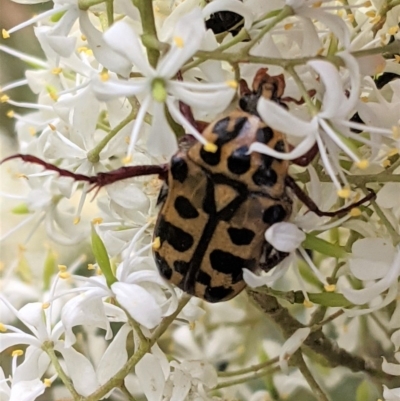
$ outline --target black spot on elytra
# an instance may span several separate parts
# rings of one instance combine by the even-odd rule
[[[228,233],[233,244],[236,245],[249,245],[253,239],[255,235],[255,233],[251,230],[244,228],[240,228],[242,229],[236,228],[232,227],[228,228]]]
[[[187,198],[182,196],[178,196],[175,200],[174,205],[175,208],[180,217],[181,217],[185,219],[193,219],[198,217],[199,215],[198,211],[196,209],[192,204]]]
[[[278,140],[280,141],[277,141],[274,147],[274,149],[278,152],[284,153],[285,151],[285,144],[283,140]],[[279,160],[281,160],[280,158]]]
[[[232,294],[233,290],[232,288],[228,288],[221,286],[217,286],[219,287],[208,287],[205,292],[204,295],[204,299],[208,301],[209,302],[218,302],[222,300]]]
[[[245,268],[253,269],[255,263],[255,259],[247,260],[240,257],[224,251],[216,249],[210,253],[210,262],[213,269],[219,272],[224,274],[231,275],[232,279],[232,283],[236,283],[242,280],[242,269]]]
[[[276,184],[278,177],[277,178],[277,173],[271,168],[264,168],[260,167],[260,168],[256,170],[252,177],[254,183],[259,186],[272,186]]]
[[[171,160],[170,172],[171,172],[173,179],[178,181],[182,183],[186,180],[188,173],[188,166],[186,162],[183,158],[178,156],[174,156]]]
[[[178,260],[174,262],[174,267],[175,271],[183,275],[184,276],[186,275],[189,269],[189,263],[184,261]]]
[[[250,169],[251,163],[251,155],[246,153],[249,151],[248,146],[242,146],[234,151],[228,159],[227,162],[228,168],[232,173],[240,175],[246,173]]]
[[[197,273],[196,280],[197,282],[206,286],[209,286],[211,282],[211,276],[205,272],[201,270],[200,269]]]
[[[282,205],[277,204],[279,205],[274,205],[265,210],[263,214],[263,221],[268,224],[271,225],[275,223],[280,222],[284,220],[286,216],[286,212]]]
[[[200,156],[204,162],[211,166],[215,166],[219,164],[221,157],[221,151],[219,147],[217,148],[216,152],[212,152],[204,150],[203,146],[200,151]]]
[[[161,244],[166,240],[176,251],[180,252],[184,252],[189,249],[190,249],[193,244],[194,240],[192,236],[181,229],[168,222],[163,218],[161,218],[156,226],[155,231],[155,237],[160,237]]]
[[[271,140],[274,135],[274,133],[272,129],[269,127],[267,126],[259,129],[258,130],[256,134],[256,140],[259,142],[266,144]]]
[[[170,280],[172,275],[172,270],[165,259],[161,257],[159,253],[158,252],[154,252],[155,260],[156,264],[161,275],[162,276],[167,280]]]

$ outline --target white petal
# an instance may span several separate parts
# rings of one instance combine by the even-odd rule
[[[140,211],[145,213],[149,210],[150,202],[149,198],[143,192],[136,184],[132,183],[128,183],[124,181],[120,181],[108,186],[106,189],[108,194],[113,201],[119,205],[125,208],[135,208]]]
[[[103,65],[106,68],[124,77],[128,77],[132,67],[131,62],[110,47],[105,41],[102,33],[93,26],[89,19],[88,13],[85,11],[80,11],[79,16],[80,28],[82,32],[86,37],[91,50],[92,50],[97,61]]]
[[[27,344],[32,345],[39,348],[41,347],[41,344],[34,336],[22,333],[0,333],[0,353],[9,347],[10,347],[23,344]]]
[[[33,380],[37,378],[41,378],[46,371],[50,363],[50,360],[47,354],[41,349],[36,347],[31,346],[26,349],[24,360],[21,364],[17,366],[13,375],[14,382],[27,381]]]
[[[323,83],[325,88],[325,92],[323,100],[323,110],[318,114],[322,118],[331,118],[335,116],[342,103],[346,100],[346,98],[343,92],[343,85],[337,68],[332,64],[326,61],[320,60],[313,60],[306,63],[309,65],[319,74],[320,78]]]
[[[265,234],[266,240],[276,249],[280,251],[289,253],[295,251],[299,247],[306,237],[303,231],[302,231],[295,225],[291,223],[285,222],[281,222],[274,224],[268,228]]]
[[[147,353],[138,363],[135,368],[135,372],[139,380],[142,389],[148,401],[160,401],[161,399],[165,383],[164,375],[158,360],[154,355]]]
[[[109,79],[108,81],[104,82],[97,78],[96,78],[91,81],[92,88],[96,96],[99,100],[104,101],[110,100],[117,97],[127,97],[134,96],[141,93],[146,90],[148,84],[147,80],[138,78],[134,80],[129,81],[125,81],[114,79]]]
[[[359,290],[355,290],[347,288],[343,288],[342,292],[345,297],[353,303],[357,305],[361,305],[369,302],[373,300],[377,297],[383,292],[387,290],[391,285],[396,282],[400,274],[400,252],[398,249],[396,257],[393,262],[391,267],[388,272],[383,278],[372,285],[366,288]]]
[[[317,134],[318,126],[316,118],[308,122],[303,120],[293,115],[275,102],[260,97],[257,108],[258,112],[265,123],[275,129],[283,133],[297,137],[315,136]]]
[[[173,379],[174,381],[172,395],[170,399],[170,401],[183,401],[187,400],[187,398],[191,385],[190,379],[188,374],[187,374],[181,370],[175,368],[174,376]]]
[[[153,115],[152,124],[147,142],[147,147],[148,151],[152,156],[159,157],[165,160],[169,160],[178,149],[176,137],[169,125],[166,118],[164,110],[164,103],[157,102],[153,102]]]
[[[47,337],[47,333],[46,328],[44,311],[42,306],[43,304],[39,302],[32,302],[34,303],[29,303],[23,306],[18,312],[18,318],[25,324],[29,327],[34,327],[37,331],[40,340],[44,341]]]
[[[398,351],[400,348],[400,330],[398,330],[394,332],[391,337],[391,341],[394,345],[395,346],[395,350]]]
[[[381,357],[383,358],[382,369],[384,372],[394,376],[400,376],[400,364],[388,363],[385,357]]]
[[[24,381],[16,383],[12,386],[11,394],[9,400],[10,401],[33,401],[42,394],[43,394],[46,388],[43,382],[39,379],[35,379],[30,381]]]
[[[119,282],[112,284],[111,288],[115,295],[117,300],[123,308],[127,310],[131,317],[140,324],[149,329],[152,329],[158,325],[162,319],[161,308],[147,290],[137,285]]]
[[[73,348],[65,348],[59,344],[54,348],[62,354],[67,368],[67,373],[72,381],[76,391],[83,396],[88,396],[97,389],[101,385],[97,382],[95,371],[90,361],[85,356],[78,352]]]
[[[141,73],[147,77],[150,77],[155,75],[154,69],[149,65],[142,45],[134,29],[126,21],[120,21],[113,24],[104,34],[104,39],[106,43],[133,63]],[[126,46],[128,42],[130,46]]]
[[[196,8],[191,11],[178,20],[173,35],[174,37],[170,49],[166,55],[159,63],[157,67],[157,74],[165,78],[171,78],[176,75],[176,74],[182,66],[199,48],[205,33],[205,26],[200,8]]]
[[[243,269],[243,279],[250,287],[254,288],[259,287],[265,285],[270,285],[283,276],[287,271],[291,264],[293,260],[293,256],[288,256],[283,262],[272,270],[272,273],[265,275],[260,276],[254,273],[247,269]]]
[[[383,393],[384,401],[400,401],[400,387],[392,389],[389,389],[387,386],[383,385],[384,390]]]
[[[126,348],[126,343],[128,334],[132,332],[132,329],[128,324],[123,325],[115,336],[113,340],[107,348],[100,361],[97,367],[97,378],[100,384],[103,384],[119,371],[127,360],[128,356]]]
[[[281,368],[283,372],[287,372],[288,368],[288,364],[287,362],[288,358],[296,352],[307,338],[311,331],[311,329],[307,327],[308,328],[301,328],[295,331],[295,332],[283,345],[280,352],[279,359],[279,363]]]

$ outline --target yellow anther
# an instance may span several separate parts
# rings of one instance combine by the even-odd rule
[[[359,161],[356,164],[356,165],[359,169],[364,170],[368,168],[369,166],[369,161],[367,159],[363,159]]]
[[[360,98],[362,102],[367,103],[368,103],[369,99],[367,96],[361,96],[361,98]]]
[[[88,48],[86,46],[82,46],[77,48],[78,53],[86,52]]]
[[[338,16],[342,18],[345,16],[345,12],[342,10],[338,10],[337,13]]]
[[[53,131],[56,131],[57,130],[56,126],[50,123],[48,124],[49,128]]]
[[[86,36],[82,34],[80,37],[82,41],[86,41],[87,40]]]
[[[103,83],[104,82],[108,81],[110,77],[109,78],[109,73],[107,72],[102,72],[100,75],[100,79]]]
[[[391,149],[387,154],[388,157],[392,157],[398,154],[399,152],[399,150],[395,148],[396,149]]]
[[[93,56],[93,50],[91,49],[87,49],[85,52],[85,54],[89,56]]]
[[[350,216],[353,217],[359,217],[362,213],[360,209],[358,208],[352,208],[350,211]]]
[[[287,30],[289,30],[293,28],[294,24],[292,23],[288,23],[284,25],[284,29]]]
[[[237,89],[238,85],[237,81],[235,80],[229,80],[227,81],[226,82],[227,86],[228,86],[233,89]]]
[[[99,217],[95,218],[92,220],[92,223],[96,225],[97,224],[101,224],[103,222],[103,218]]]
[[[388,31],[389,35],[394,35],[398,33],[399,31],[399,26],[394,26],[390,27]]]
[[[31,136],[35,136],[37,132],[35,128],[33,127],[29,127],[28,129],[29,133]]]
[[[87,269],[90,270],[95,270],[95,266],[92,264],[88,264]]]
[[[189,325],[189,330],[193,331],[195,329],[196,323],[197,322],[192,321],[194,322],[190,322]]]
[[[203,144],[203,149],[207,152],[214,153],[218,150],[218,146],[213,143],[209,142],[207,142],[204,146]]]
[[[62,68],[60,67],[56,67],[52,69],[51,72],[54,75],[58,75],[62,72]]]
[[[4,324],[0,323],[0,332],[6,332],[7,330],[7,329]]]
[[[122,159],[122,163],[125,165],[129,164],[129,162],[130,164],[132,160],[132,156],[128,155],[130,156],[126,156]]]
[[[42,303],[42,309],[44,310],[49,308],[51,304],[48,302],[44,302],[46,303]]]
[[[7,101],[10,99],[9,96],[5,95],[2,95],[0,98],[0,102],[3,103],[9,102]]]
[[[57,275],[62,279],[67,279],[71,277],[71,274],[68,272],[61,272]]]
[[[318,8],[321,7],[322,3],[322,1],[318,1],[318,2],[313,3],[312,7],[314,8]]]
[[[58,267],[58,268],[60,272],[64,272],[67,271],[67,267],[68,266],[64,265],[59,264]]]
[[[75,217],[73,220],[73,224],[76,225],[80,223],[81,219],[79,216]]]
[[[382,163],[382,167],[387,168],[391,166],[391,161],[388,159],[384,160]]]
[[[49,379],[47,378],[46,377],[43,381],[45,387],[51,387],[52,383],[53,382]]]
[[[367,0],[369,1],[365,1],[363,5],[365,7],[371,7],[372,5],[371,1]]]
[[[181,38],[183,37],[175,36],[173,39],[174,42],[177,47],[182,48],[183,48],[184,44],[184,40]]]
[[[97,275],[99,276],[103,275],[103,273],[101,269],[99,267],[96,272]]]
[[[53,91],[49,91],[49,95],[50,97],[53,101],[57,101],[58,99],[58,95],[57,93]]]
[[[157,250],[160,249],[161,245],[161,241],[160,237],[156,237],[153,242],[152,244],[152,248],[153,250]]]
[[[371,18],[375,18],[376,16],[376,11],[372,10],[368,11],[364,14],[367,16]]]
[[[3,29],[2,30],[2,35],[3,39],[8,39],[10,36],[9,32],[7,30]]]
[[[373,17],[370,22],[373,24],[375,24],[379,22],[382,18],[380,15],[376,15],[374,19]],[[386,34],[385,37],[383,39],[385,42],[386,38]]]
[[[131,143],[130,142],[130,138],[131,137],[127,136],[124,138],[124,142],[127,144]]]
[[[349,188],[343,188],[337,191],[337,195],[341,198],[346,199],[350,197],[351,192]]]
[[[347,16],[347,20],[351,23],[355,21],[355,19],[354,14],[348,14]]]
[[[13,118],[15,113],[14,112],[13,110],[9,110],[6,114],[7,117],[9,118]]]
[[[334,284],[327,284],[329,285],[325,285],[324,288],[326,292],[334,292],[336,289],[336,285]]]
[[[314,304],[310,301],[306,299],[307,300],[304,300],[303,304],[306,308],[310,308],[314,306]]]
[[[16,357],[21,356],[24,354],[24,351],[20,349],[17,349],[12,352],[12,357]]]

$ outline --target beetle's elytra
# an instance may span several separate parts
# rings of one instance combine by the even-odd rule
[[[216,145],[216,152],[206,151],[202,145],[189,135],[183,136],[178,151],[172,158],[169,164],[130,166],[92,176],[77,174],[61,168],[31,155],[17,154],[6,158],[2,162],[16,158],[38,164],[63,176],[87,182],[98,188],[131,177],[156,174],[165,182],[159,195],[160,210],[154,233],[159,245],[154,251],[155,262],[162,276],[186,292],[211,302],[225,301],[237,295],[246,286],[242,274],[242,268],[270,270],[288,255],[278,251],[265,241],[264,234],[267,228],[290,217],[292,205],[289,189],[312,211],[320,216],[332,216],[342,215],[376,196],[373,191],[358,202],[334,212],[323,212],[300,188],[288,174],[288,162],[258,153],[248,153],[249,147],[255,141],[261,142],[279,152],[286,152],[288,147],[283,134],[273,130],[259,119],[256,109],[259,97],[263,96],[285,106],[285,101],[296,101],[290,98],[282,98],[285,85],[283,75],[269,76],[266,69],[262,67],[255,76],[251,92],[241,80],[241,90],[244,94],[239,101],[240,109],[210,124],[202,133],[208,142]],[[316,152],[312,148],[310,153],[298,159],[300,165],[304,165]],[[193,116],[188,116],[189,120],[194,121]]]
[[[186,292],[211,302],[225,301],[237,295],[245,286],[241,269],[246,268],[254,271],[259,268],[261,259],[265,257],[264,266],[270,268],[282,258],[264,240],[265,230],[272,224],[286,220],[290,217],[292,202],[288,194],[285,180],[288,168],[288,162],[257,153],[248,153],[250,144],[257,140],[280,152],[285,152],[287,146],[283,135],[267,126],[254,114],[238,110],[208,126],[203,133],[206,140],[218,146],[216,152],[207,152],[201,144],[196,142],[179,150],[171,160],[168,177],[168,192],[163,191],[163,202],[153,236],[160,238],[160,247],[154,251],[156,263],[162,276]],[[262,91],[258,87],[241,100],[241,106],[251,111]],[[269,97],[283,89],[275,85],[281,81],[260,82],[270,88]]]

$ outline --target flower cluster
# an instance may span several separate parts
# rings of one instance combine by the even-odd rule
[[[400,387],[394,379],[400,373],[400,1],[264,0],[53,0],[51,7],[21,24],[4,30],[0,50],[26,63],[25,78],[1,85],[0,101],[10,107],[7,116],[14,119],[18,149],[2,155],[23,154],[27,163],[16,157],[1,166],[4,176],[1,244],[5,251],[0,267],[0,399],[6,401],[71,398],[78,401],[94,401],[109,397],[155,401],[283,399],[301,394],[302,399],[332,400],[344,386],[367,399],[400,400]],[[277,261],[269,273],[242,268],[248,291],[228,302],[212,304],[186,294],[161,277],[152,254],[160,245],[153,232],[166,188],[161,171],[166,171],[172,155],[200,142],[203,152],[214,154],[218,147],[201,134],[205,126],[240,107],[246,81],[255,94],[259,72],[268,70],[268,77],[276,78],[269,95],[258,94],[251,119],[285,136],[283,148],[255,141],[250,143],[244,158],[261,153],[261,160],[290,161],[291,186],[286,195],[294,199],[291,219],[270,225],[265,234],[265,245],[273,250],[266,257]],[[23,53],[7,44],[7,38],[31,24],[44,56]],[[18,87],[37,95],[35,103],[14,99],[11,93]],[[148,165],[159,166],[160,176],[127,173]],[[339,365],[364,375],[351,375]],[[259,265],[270,267],[265,259]]]

